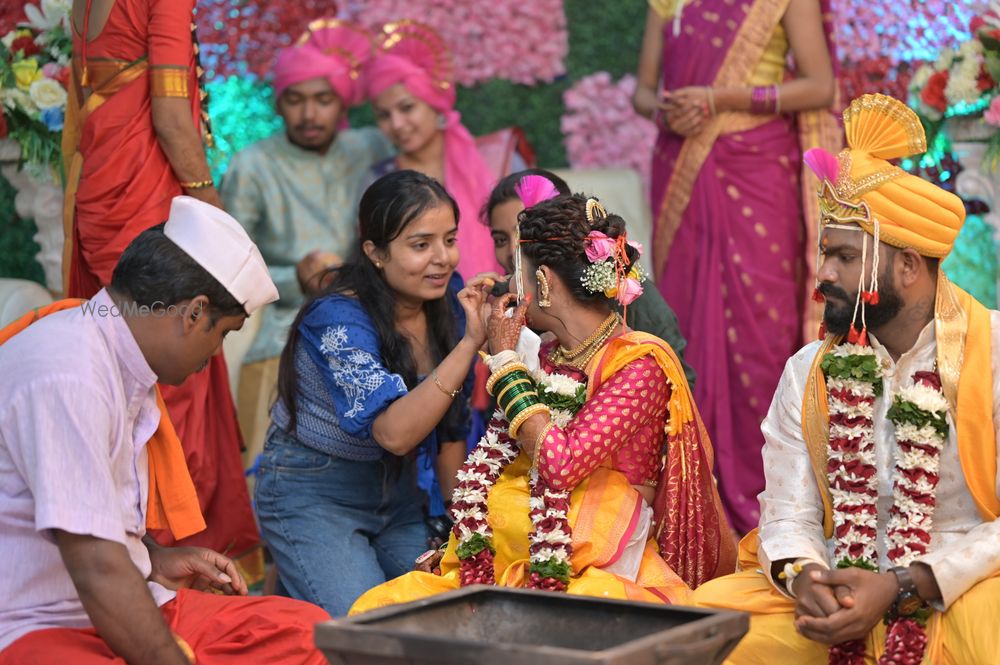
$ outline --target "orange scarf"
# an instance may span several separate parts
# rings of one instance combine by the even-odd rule
[[[996,441],[993,417],[993,382],[990,314],[987,309],[966,292],[950,283],[943,273],[939,271],[934,323],[938,370],[942,380],[943,393],[948,400],[955,425],[961,467],[969,490],[984,520],[992,521],[1000,517],[1000,499],[996,491],[997,474]],[[840,339],[829,335],[819,350],[811,368],[802,405],[802,430],[824,506],[824,531],[827,538],[833,535],[832,512],[826,472],[829,420],[825,379],[820,366],[825,355]]]
[[[147,445],[148,455],[149,481],[146,523],[147,529],[169,529],[177,540],[184,538],[204,530],[206,526],[180,441],[171,422],[163,399],[157,386],[156,399],[161,415],[158,428]],[[0,330],[0,345],[33,323],[50,314],[79,306],[87,300],[81,299],[64,299],[32,311]]]

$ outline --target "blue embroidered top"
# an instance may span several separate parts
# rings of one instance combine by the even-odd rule
[[[296,391],[296,432],[289,432],[290,417],[287,406],[279,398],[271,410],[273,424],[304,445],[331,455],[357,461],[376,461],[388,453],[372,437],[372,427],[375,420],[391,403],[408,392],[401,375],[392,373],[384,366],[380,353],[380,341],[375,327],[359,300],[341,295],[329,295],[314,302],[300,324],[295,358],[298,380]],[[470,427],[469,400],[472,390],[473,376],[471,370],[457,399],[463,411],[455,426],[439,425],[420,445],[421,467],[433,468],[438,442],[466,440]],[[465,314],[456,295],[463,285],[461,278],[454,273],[447,292],[455,320],[456,339],[460,339],[465,332]]]

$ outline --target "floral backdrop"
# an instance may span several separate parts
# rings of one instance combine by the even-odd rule
[[[481,134],[514,124],[523,127],[543,166],[629,166],[646,175],[653,131],[649,122],[634,115],[629,104],[647,5],[640,0],[609,3],[596,0],[329,0],[296,0],[293,12],[287,0],[199,0],[197,20],[211,96],[211,111],[217,144],[211,155],[215,175],[223,175],[230,156],[246,145],[280,129],[267,76],[276,51],[296,39],[311,18],[335,13],[372,27],[392,19],[417,17],[439,30],[453,51],[460,112],[473,133]],[[841,93],[844,99],[875,91],[918,99],[935,71],[920,66],[951,56],[948,67],[965,60],[986,60],[985,54],[969,52],[970,23],[988,7],[988,0],[891,0],[832,0],[836,29]],[[8,188],[0,187],[0,275],[32,276],[31,262],[6,249],[12,246],[32,251],[23,238],[30,221],[2,225],[2,220],[14,218]],[[0,0],[0,35],[4,35],[25,19],[24,0]],[[962,75],[951,77],[951,87],[941,86],[941,97],[972,96],[968,88],[972,64],[968,61]],[[371,123],[371,112],[363,107],[351,112],[352,124]],[[994,251],[991,247],[973,252],[972,265],[983,265]],[[943,183],[953,182],[957,168],[938,168],[936,177]],[[940,145],[934,159],[911,167],[933,166],[946,157],[947,146]],[[58,72],[40,62],[40,75],[57,81]],[[38,5],[68,5],[70,0],[33,0]],[[48,84],[44,103],[51,104],[58,93]],[[46,121],[57,125],[56,112],[49,111]],[[603,100],[601,106],[586,103],[595,97]],[[996,299],[995,292],[980,297]],[[995,115],[1000,122],[1000,101]]]

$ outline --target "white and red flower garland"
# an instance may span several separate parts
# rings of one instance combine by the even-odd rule
[[[837,567],[860,567],[878,572],[876,547],[878,482],[874,438],[874,401],[882,392],[881,370],[873,350],[867,345],[841,344],[825,357],[822,366],[827,381],[830,428],[827,471],[832,500],[835,544],[834,557]],[[887,528],[888,559],[895,566],[907,566],[929,549],[932,517],[936,502],[934,492],[939,478],[940,452],[948,438],[947,403],[941,391],[940,379],[936,372],[916,372],[911,386],[900,390],[886,416],[894,423],[897,446],[894,472],[893,501]],[[926,611],[912,616],[889,616],[885,653],[879,661],[880,665],[904,662],[920,663],[926,647]],[[863,639],[831,646],[829,657],[830,665],[864,665],[865,645]]]
[[[492,531],[488,521],[488,508],[487,503],[489,492],[507,465],[518,456],[518,447],[508,434],[502,412],[497,410],[489,423],[486,432],[457,474],[458,483],[452,495],[451,513],[454,524],[452,531],[457,540],[457,554],[460,560],[460,577],[462,586],[477,584],[495,584],[493,557],[495,550],[492,540]]]
[[[507,431],[507,423],[502,412],[497,410],[489,423],[485,435],[470,454],[458,475],[459,482],[453,494],[451,510],[454,522],[453,533],[458,541],[457,554],[460,560],[460,578],[462,586],[477,584],[495,585],[495,578],[493,534],[488,522],[488,495],[506,466],[518,456],[518,447]],[[533,467],[529,476],[530,489],[529,512],[532,523],[532,531],[529,536],[529,575],[526,584],[528,588],[565,592],[572,572],[572,533],[568,518],[571,491],[550,489]],[[585,401],[585,385],[567,376],[536,373],[540,399],[551,407],[552,423],[560,427],[569,422]]]

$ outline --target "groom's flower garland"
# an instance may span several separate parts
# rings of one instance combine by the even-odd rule
[[[507,424],[501,411],[497,411],[488,425],[486,433],[459,472],[452,503],[453,531],[458,543],[457,554],[460,560],[460,579],[463,586],[474,584],[495,584],[493,533],[488,522],[488,494],[506,466],[518,456],[518,447],[507,431]],[[528,588],[565,591],[572,571],[570,559],[572,538],[568,518],[570,491],[554,491],[547,487],[533,468],[529,477],[531,486],[530,513],[533,529],[529,537],[529,571]],[[553,425],[564,427],[582,406],[586,397],[586,385],[564,376],[539,372],[535,375],[541,401],[550,407]]]
[[[876,355],[870,346],[846,343],[838,346],[820,364],[827,380],[829,416],[828,480],[832,499],[835,544],[834,559],[838,568],[858,567],[878,572],[878,556],[876,552],[878,480],[876,464],[873,420],[875,399],[882,394],[882,374]],[[940,380],[936,372],[916,372],[913,386],[900,390],[887,414],[895,426],[897,448],[893,490],[894,502],[890,513],[887,534],[889,545],[888,558],[893,565],[905,566],[927,551],[935,499],[934,492],[939,476],[940,451],[948,437],[947,403],[941,392]],[[880,665],[901,662],[920,663],[928,639],[923,628],[928,612],[923,609],[912,616],[887,616],[888,626],[885,655],[880,660]],[[829,657],[830,665],[863,665],[865,654],[864,639],[831,646]]]
[[[893,492],[894,501],[887,527],[888,557],[894,566],[907,566],[927,552],[931,541],[932,520],[936,502],[935,490],[940,477],[940,454],[948,439],[949,427],[947,420],[948,403],[943,394],[939,374],[934,372],[915,372],[912,386],[901,390],[896,396],[887,416],[894,424],[897,443]],[[926,606],[909,616],[891,615],[888,619],[885,654],[879,661],[880,665],[892,663],[920,663],[929,640],[924,629],[930,612]]]

